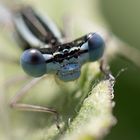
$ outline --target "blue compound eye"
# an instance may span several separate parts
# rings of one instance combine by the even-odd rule
[[[104,41],[101,36],[96,33],[91,34],[89,36],[88,43],[89,57],[89,61],[95,61],[99,59],[103,56],[105,45]]]
[[[25,50],[22,55],[20,61],[21,65],[25,72],[31,76],[36,77],[42,76],[42,75],[46,73],[46,67],[45,60],[43,56],[40,51],[39,51],[36,49],[28,49],[30,50]]]

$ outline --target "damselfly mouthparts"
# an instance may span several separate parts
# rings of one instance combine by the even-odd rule
[[[25,51],[22,53],[20,61],[22,67],[26,73],[34,77],[40,77],[46,74],[52,74],[57,75],[60,80],[65,81],[70,81],[78,79],[80,77],[81,69],[82,65],[88,62],[93,62],[99,60],[102,56],[104,52],[105,46],[104,42],[100,35],[96,33],[90,33],[70,42],[65,42],[64,40],[65,36],[62,34],[51,20],[41,15],[28,6],[25,6],[13,13],[14,18],[13,20],[15,25],[17,36],[19,40],[21,48]],[[34,79],[31,83],[32,86],[26,86],[19,92],[17,94],[10,103],[12,107],[18,108],[18,109],[35,111],[44,112],[48,112],[53,114],[56,116],[57,126],[59,129],[58,120],[58,114],[55,110],[40,106],[25,104],[18,103],[29,88],[31,88],[38,80]]]

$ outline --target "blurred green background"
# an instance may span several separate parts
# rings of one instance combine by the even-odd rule
[[[78,16],[91,18],[94,24],[96,23],[105,28],[107,27],[118,37],[122,40],[126,42],[130,45],[140,50],[140,38],[139,40],[140,34],[140,1],[138,0],[97,0],[60,0],[62,1],[54,0],[41,0],[39,1],[34,1],[33,5],[43,12],[45,11],[54,21],[62,27],[63,25],[62,18],[65,14],[69,14],[69,13],[78,15]],[[117,125],[111,129],[111,132],[107,135],[106,140],[120,140],[124,139],[131,140],[140,140],[140,100],[140,68],[139,68],[125,60],[116,56],[111,62],[110,66],[113,74],[116,75],[120,69],[127,67],[127,71],[123,72],[118,78],[115,87],[115,99],[116,105],[114,109],[114,114],[118,121]],[[6,65],[3,71],[6,73],[6,77],[22,73],[20,69],[16,67]],[[19,49],[17,54],[12,48],[8,53],[13,52],[11,53],[19,58],[20,50]],[[78,28],[72,32],[75,32],[74,37],[76,36],[75,34],[81,35],[81,32],[85,34],[84,30],[77,33]],[[5,43],[5,47],[7,44],[7,40],[2,38]],[[17,131],[15,135],[21,131],[19,130]],[[4,49],[2,50],[5,52],[7,51]],[[10,69],[10,73],[8,70],[6,69]],[[41,96],[40,99],[44,99]],[[16,50],[16,47],[13,49]],[[31,2],[34,0],[30,0]],[[44,103],[45,105],[45,100]]]
[[[117,58],[116,59],[112,61],[111,66],[112,72],[115,73],[120,69],[124,67],[125,67],[129,68],[118,78],[115,88],[115,98],[116,104],[115,108],[114,113],[118,120],[118,121],[117,125],[113,128],[111,132],[106,138],[106,140],[116,140],[121,139],[119,140],[125,139],[130,140],[134,139],[135,140],[139,140],[140,138],[140,108],[139,110],[140,104],[140,69],[136,67],[128,62],[120,58],[115,57]],[[100,3],[102,13],[105,19],[109,25],[113,33],[121,39],[126,42],[130,45],[137,48],[138,49],[140,49],[140,1],[138,0],[101,0]]]

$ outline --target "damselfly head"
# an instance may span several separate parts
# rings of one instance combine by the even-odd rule
[[[78,79],[80,76],[81,71],[81,67],[84,63],[88,62],[92,62],[96,61],[101,58],[104,52],[105,45],[103,40],[99,34],[95,33],[91,33],[86,36],[87,38],[84,37],[80,38],[80,45],[77,40],[76,40],[72,42],[64,44],[62,44],[58,51],[57,51],[53,53],[41,52],[41,50],[39,49],[33,49],[25,50],[22,55],[21,58],[21,64],[25,72],[30,75],[34,77],[39,77],[44,75],[45,74],[56,74],[60,80],[65,81],[72,81]],[[69,48],[64,46],[71,45]]]

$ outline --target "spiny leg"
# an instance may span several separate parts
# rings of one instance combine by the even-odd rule
[[[115,81],[115,79],[110,70],[109,67],[105,61],[105,59],[102,59],[100,62],[100,68],[101,72],[105,75],[105,78],[110,80],[111,81]]]
[[[14,98],[11,100],[10,105],[13,109],[14,108],[21,110],[28,111],[41,112],[45,112],[53,114],[55,116],[56,126],[60,131],[59,120],[59,115],[57,111],[56,110],[41,106],[28,104],[18,103],[23,97],[26,93],[27,95],[27,91],[28,91],[42,79],[44,78],[42,76],[41,78],[37,78],[32,80],[22,88],[18,91]]]

